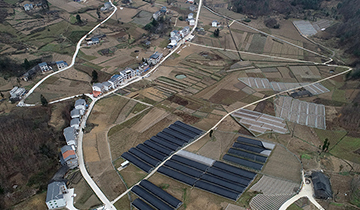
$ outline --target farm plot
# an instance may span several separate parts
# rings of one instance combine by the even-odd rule
[[[274,100],[274,102],[276,109],[276,116],[277,116],[295,123],[321,129],[326,129],[325,118],[325,106],[320,104],[316,104],[303,101],[289,97],[280,96],[280,97]]]
[[[286,124],[284,120],[278,117],[276,117],[258,112],[245,109],[242,109],[230,115],[233,117],[243,126],[248,128],[251,132],[256,132],[253,134],[263,134],[267,132],[271,131],[283,134],[288,133],[288,130]]]
[[[299,183],[296,183],[279,179],[264,175],[259,181],[250,188],[252,190],[260,192],[260,190],[263,194],[270,195],[280,194],[285,195],[291,195],[295,194],[294,192],[294,188],[299,187]]]
[[[311,68],[308,66],[291,66],[289,67],[293,74],[299,79],[312,79],[312,78],[316,79],[320,79],[321,77],[321,76],[318,69],[316,68]]]
[[[305,85],[310,84],[308,83],[293,83],[273,82],[269,82],[269,80],[265,78],[260,78],[246,77],[244,78],[239,78],[239,80],[243,82],[250,87],[254,88],[263,89],[272,89],[275,91],[285,91],[291,89],[292,89]],[[309,91],[312,95],[316,95],[324,93],[331,91],[325,87],[321,84],[319,83],[315,83],[304,88]]]
[[[144,26],[149,23],[152,17],[152,13],[151,13],[147,11],[143,11],[139,12],[139,13],[135,15],[135,17],[132,22],[133,23],[143,26]]]
[[[316,34],[317,32],[313,25],[308,21],[302,20],[298,21],[293,21],[294,26],[296,27],[299,32],[305,36],[311,36]]]
[[[263,53],[265,44],[267,39],[267,37],[260,34],[255,34],[253,37],[253,38],[249,47],[248,51],[255,53]]]

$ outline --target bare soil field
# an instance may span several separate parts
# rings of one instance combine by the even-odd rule
[[[222,156],[226,153],[231,146],[235,139],[236,133],[230,132],[225,132],[217,130],[213,133],[214,137],[207,142],[198,152],[198,154],[202,155],[209,158],[216,160],[220,160]]]
[[[269,159],[264,167],[263,172],[265,174],[288,180],[295,182],[300,182],[301,180],[301,166],[299,160],[292,154],[282,146],[281,145],[277,145],[273,151]]]
[[[138,168],[132,164],[130,164],[124,169],[123,169],[119,172],[123,178],[127,186],[130,187],[132,186],[147,176],[147,173]]]

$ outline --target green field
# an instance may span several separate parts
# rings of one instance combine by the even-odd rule
[[[347,101],[345,95],[345,90],[343,90],[335,89],[332,96],[332,100],[341,102],[346,103]]]
[[[344,130],[336,131],[326,130],[318,129],[314,129],[321,142],[323,142],[326,138],[328,139],[330,143],[329,150],[335,146],[347,133],[348,132]]]
[[[357,138],[346,136],[333,148],[330,151],[330,153],[338,157],[357,163],[360,163],[360,150],[358,154],[354,152],[360,149],[360,138]]]

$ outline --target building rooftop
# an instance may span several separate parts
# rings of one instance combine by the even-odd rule
[[[79,105],[86,105],[86,101],[83,99],[79,99],[75,101],[75,107]]]
[[[156,52],[150,56],[150,58],[157,59],[161,54],[162,53]]]
[[[38,64],[40,66],[38,67],[47,66],[47,63],[46,62],[43,62]]]
[[[65,183],[61,181],[56,181],[49,184],[47,190],[46,202],[53,200],[63,199],[64,198],[61,190],[60,187],[65,185]]]
[[[66,145],[62,147],[61,150],[62,155],[65,161],[69,160],[70,159],[76,158],[76,156],[75,152],[70,145]]]
[[[70,126],[75,125],[79,125],[80,123],[80,119],[78,118],[73,118],[70,122]]]
[[[318,172],[312,172],[311,177],[313,184],[314,189],[315,197],[321,199],[325,199],[332,198],[332,191],[330,181],[328,177],[321,172],[317,171]]]
[[[76,139],[75,130],[76,129],[72,127],[68,127],[63,130],[63,134],[66,140],[66,142],[71,141]]]
[[[71,117],[72,116],[80,115],[80,110],[78,109],[73,109],[70,113]]]

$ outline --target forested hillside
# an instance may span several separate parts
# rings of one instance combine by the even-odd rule
[[[48,126],[51,109],[47,107],[38,107],[34,108],[16,108],[11,113],[0,116],[0,196],[0,209],[4,209],[20,201],[37,192],[45,190],[48,182],[56,170],[58,159],[58,141],[60,134],[54,132],[52,128]]]

